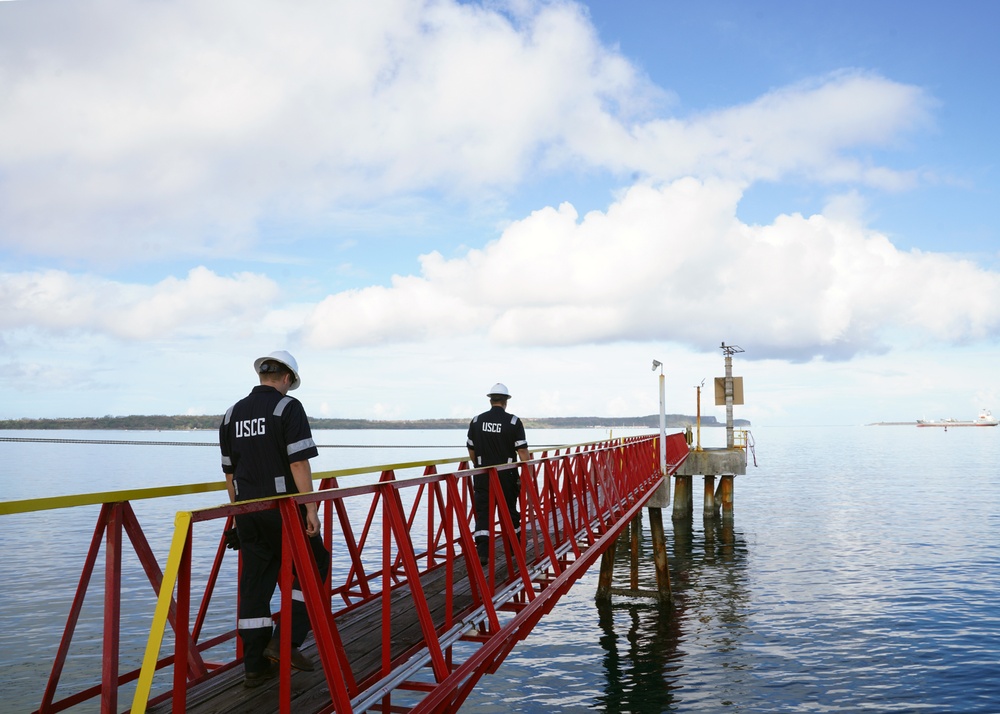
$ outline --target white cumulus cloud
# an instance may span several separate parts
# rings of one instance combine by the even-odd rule
[[[128,284],[88,275],[78,275],[56,270],[27,273],[0,274],[0,330],[6,331],[28,328],[56,333],[95,333],[129,341],[215,336],[259,322],[279,295],[277,284],[263,276],[246,273],[224,278],[200,266],[191,270],[185,278],[169,277],[154,285]]]
[[[473,4],[444,0],[375,0],[363,3],[308,0],[292,5],[239,0],[137,4],[128,0],[81,0],[71,3],[11,3],[0,26],[0,247],[13,252],[107,263],[225,254],[253,245],[263,224],[319,225],[335,209],[429,190],[467,197],[515,185],[534,172],[585,168],[664,181],[691,175],[745,183],[795,173],[814,180],[901,187],[915,178],[854,155],[859,147],[885,144],[926,119],[929,100],[920,89],[864,73],[842,73],[771,92],[749,104],[680,118],[666,115],[668,97],[616,50],[602,44],[582,6],[572,3]]]
[[[147,6],[123,0],[83,0],[73,3],[26,3],[6,12],[0,27],[0,127],[0,246],[33,254],[108,259],[94,247],[115,246],[117,259],[147,259],[243,247],[256,238],[257,224],[265,218],[308,221],[341,202],[362,201],[430,188],[459,193],[518,181],[549,144],[559,141],[567,123],[605,124],[616,121],[607,108],[642,107],[655,92],[620,55],[601,46],[581,7],[570,3],[531,4],[523,15],[511,17],[492,8],[449,1],[379,0],[364,3],[311,1],[291,5],[229,0],[207,3],[184,0]]]
[[[571,205],[543,209],[510,226],[496,242],[449,261],[435,252],[422,257],[421,276],[395,277],[391,286],[334,294],[323,300],[305,322],[302,337],[317,347],[340,347],[468,335],[510,345],[566,345],[626,341],[669,341],[704,349],[712,348],[719,334],[738,336],[741,344],[754,346],[754,357],[838,358],[885,349],[885,340],[902,332],[915,340],[964,341],[996,336],[1000,328],[1000,274],[950,256],[898,250],[886,237],[847,217],[784,215],[766,226],[746,225],[735,216],[741,191],[731,183],[687,178],[659,187],[635,186],[605,212],[596,211],[580,217]]]

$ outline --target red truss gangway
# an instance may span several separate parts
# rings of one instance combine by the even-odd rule
[[[314,493],[178,512],[167,564],[161,573],[128,502],[103,503],[93,543],[39,712],[57,712],[99,695],[102,714],[118,712],[118,690],[123,684],[136,683],[131,712],[382,712],[455,712],[482,676],[493,671],[641,511],[663,478],[675,472],[689,452],[683,433],[666,437],[667,474],[659,469],[659,436],[635,437],[568,447],[519,465],[521,528],[517,533],[509,516],[491,497],[500,491],[496,469],[470,470],[463,461],[456,472],[437,473],[437,465],[455,461],[423,462],[423,475],[397,479],[396,468],[381,469],[378,482],[341,487],[337,478],[363,471],[319,473],[320,489]],[[256,690],[242,687],[242,648],[234,629],[202,640],[201,633],[226,550],[224,535],[235,514],[278,509],[283,523],[280,618],[290,618],[293,566],[314,631],[306,646],[317,663],[316,672],[291,672],[285,656],[278,678]],[[102,536],[107,533],[103,664],[100,684],[57,702],[53,698]],[[142,668],[128,673],[119,673],[119,617],[114,588],[120,587],[123,526],[132,541],[158,598]],[[480,565],[473,538],[472,475],[486,471],[491,481],[489,564]],[[326,545],[334,557],[329,576],[321,582],[304,532],[298,503],[320,503]],[[194,523],[212,523],[213,563],[194,568]],[[197,604],[194,572],[209,571]],[[290,628],[283,628],[282,652],[288,653]],[[167,636],[172,653],[160,657]]]

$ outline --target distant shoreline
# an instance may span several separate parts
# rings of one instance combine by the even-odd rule
[[[172,431],[217,430],[223,415],[148,415],[98,417],[0,420],[0,430],[157,430]],[[467,429],[470,419],[379,420],[315,418],[309,420],[312,429],[345,430],[377,429],[394,430],[417,429]],[[659,414],[639,417],[571,417],[523,418],[526,427],[538,429],[557,428],[659,428]],[[689,415],[667,414],[666,426],[670,428],[694,427],[697,418]],[[714,417],[701,417],[701,426],[709,428],[726,426]],[[742,428],[750,426],[749,420],[735,419],[733,425]]]

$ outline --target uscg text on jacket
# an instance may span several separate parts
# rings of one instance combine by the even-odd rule
[[[255,419],[236,421],[236,438],[264,435],[265,429],[266,419],[263,417]]]

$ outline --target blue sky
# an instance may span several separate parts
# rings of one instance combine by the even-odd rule
[[[640,415],[659,408],[653,358],[666,364],[668,412],[695,413],[695,384],[722,374],[721,342],[742,346],[734,371],[744,377],[747,404],[736,412],[756,424],[841,424],[971,415],[1000,405],[995,369],[1000,321],[1000,243],[994,214],[998,201],[997,4],[990,2],[658,2],[475,2],[386,0],[281,4],[240,1],[0,0],[0,418],[221,412],[254,384],[253,358],[282,347],[299,358],[304,386],[296,393],[312,415],[382,419],[466,417],[483,409],[488,386],[503,380],[514,394],[510,409],[525,416]]]

